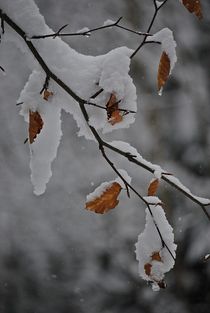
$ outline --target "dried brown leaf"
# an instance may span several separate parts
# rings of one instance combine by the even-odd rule
[[[117,123],[121,122],[123,120],[123,116],[121,114],[119,110],[117,110],[113,112],[111,117],[109,121],[109,122],[111,125],[115,125]]]
[[[30,144],[32,144],[37,136],[41,131],[42,127],[43,129],[43,124],[44,124],[42,119],[41,116],[38,111],[32,112],[34,111],[29,110],[29,140]]]
[[[49,97],[53,95],[53,92],[52,92],[47,89],[45,89],[43,93],[43,99],[47,101],[48,101]]]
[[[159,252],[154,252],[151,257],[152,261],[155,261],[162,262],[162,260]]]
[[[158,71],[158,75],[157,79],[158,85],[158,90],[160,91],[163,87],[168,79],[170,72],[170,61],[169,57],[165,51],[164,51],[161,56]]]
[[[194,13],[199,19],[202,19],[203,16],[202,13],[201,3],[200,0],[182,0],[183,5],[185,6],[190,13]]]
[[[104,191],[100,197],[98,197],[93,200],[86,203],[86,209],[87,209],[96,213],[104,214],[110,210],[115,208],[119,202],[119,201],[117,198],[122,188],[120,184],[116,182],[113,182],[110,187],[109,187]]]
[[[148,196],[154,196],[156,193],[159,186],[159,179],[158,178],[151,181],[149,186],[148,189]]]
[[[112,93],[106,105],[107,115],[108,120],[111,125],[115,125],[117,123],[121,122],[123,120],[123,116],[122,116],[120,111],[118,107],[119,100],[118,102],[116,96],[114,93]]]
[[[151,272],[152,266],[150,263],[146,263],[144,266],[144,268],[146,275],[150,276]]]

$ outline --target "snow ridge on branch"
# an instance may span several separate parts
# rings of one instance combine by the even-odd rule
[[[131,190],[146,206],[146,222],[145,231],[139,237],[136,247],[137,258],[140,262],[139,267],[140,274],[144,279],[152,281],[154,289],[166,287],[163,280],[165,272],[169,271],[174,265],[176,248],[172,228],[168,223],[160,201],[155,195],[161,178],[174,187],[200,206],[210,221],[206,206],[210,205],[210,200],[198,197],[193,194],[173,175],[164,171],[161,167],[145,160],[136,150],[127,143],[116,141],[109,143],[103,140],[99,133],[99,129],[104,133],[120,128],[127,128],[135,120],[134,115],[137,109],[136,102],[136,90],[129,73],[131,61],[134,57],[145,44],[154,42],[162,44],[163,52],[158,73],[161,90],[173,68],[176,61],[175,46],[172,33],[169,29],[164,29],[151,37],[150,32],[159,11],[168,1],[153,1],[154,13],[146,33],[142,33],[143,39],[134,52],[126,47],[117,48],[104,55],[95,57],[82,55],[78,53],[61,40],[61,32],[67,24],[60,28],[58,32],[53,33],[46,24],[33,0],[0,1],[0,13],[2,29],[2,44],[8,40],[13,42],[27,55],[30,50],[31,54],[27,59],[27,63],[32,72],[27,83],[22,91],[18,102],[21,106],[21,113],[28,124],[30,155],[31,178],[34,186],[34,192],[38,195],[43,193],[51,176],[51,162],[55,159],[62,134],[60,114],[62,109],[72,114],[79,128],[79,136],[83,135],[87,139],[95,140],[104,159],[118,177],[115,181],[104,183],[95,190],[87,199],[86,208],[97,213],[105,213],[117,206],[119,202],[118,197],[121,189],[125,189],[129,198]],[[155,178],[151,181],[148,191],[148,197],[143,197],[131,183],[131,179],[125,171],[117,169],[106,151],[110,150],[154,174]],[[95,31],[114,26],[130,31],[119,24],[120,18],[117,22],[111,23],[110,21],[101,27],[96,28],[91,31]],[[48,40],[36,40],[34,33],[39,34],[50,33]],[[91,30],[83,30],[84,34]]]

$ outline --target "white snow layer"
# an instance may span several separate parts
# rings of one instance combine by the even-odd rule
[[[115,24],[115,21],[108,19],[105,21],[104,20],[103,26],[107,26]]]
[[[177,60],[176,51],[176,46],[177,46],[173,36],[173,32],[168,28],[164,28],[152,36],[147,38],[149,39],[147,40],[152,40],[161,42],[161,46],[162,52],[165,52],[168,56],[170,60],[170,75],[171,73]]]
[[[173,36],[173,32],[168,28],[164,28],[158,32],[147,39],[152,41],[152,40],[161,42],[161,47],[162,53],[164,52],[168,55],[170,62],[170,70],[169,75],[171,74],[177,60],[176,51],[176,43]],[[163,87],[159,90],[158,94],[161,96],[162,95]]]
[[[159,1],[156,0],[156,3],[157,7],[161,6],[163,4],[161,3],[163,2]]]
[[[108,182],[104,182],[95,189],[92,193],[88,194],[86,198],[87,202],[93,201],[94,200],[99,197],[115,182],[119,183],[124,190],[126,188],[125,185],[125,184],[121,178],[119,177],[114,180]],[[128,174],[124,169],[118,169],[118,171],[123,178],[124,178],[126,182],[130,184],[131,182],[131,178]]]
[[[91,96],[103,87],[104,91],[94,100],[96,104],[105,107],[110,96],[113,92],[119,102],[120,99],[119,108],[135,111],[137,110],[136,101],[136,89],[131,78],[128,73],[130,65],[130,56],[133,51],[125,47],[116,48],[105,55],[95,57],[83,55],[78,53],[74,50],[59,37],[35,40],[30,38],[34,35],[47,34],[54,33],[46,24],[44,19],[33,0],[0,0],[0,8],[26,32],[28,40],[32,42],[43,59],[52,72],[74,91],[77,95],[86,100],[90,100]],[[44,121],[44,127],[31,146],[31,160],[32,180],[36,194],[40,194],[44,192],[45,186],[51,175],[51,162],[55,158],[61,135],[60,124],[60,113],[61,109],[72,114],[77,123],[79,130],[78,135],[94,140],[94,138],[81,112],[77,102],[68,94],[58,86],[54,82],[50,81],[50,90],[54,94],[48,102],[41,99],[40,92],[45,80],[45,74],[40,66],[31,53],[23,40],[9,27],[6,26],[6,34],[2,36],[2,43],[9,41],[13,42],[25,55],[26,64],[33,72],[21,94],[18,102],[25,102],[22,106],[21,113],[28,122],[29,109],[34,110],[38,109]],[[91,106],[85,105],[90,118],[88,122],[97,129],[101,129],[105,133],[120,128],[127,128],[130,124],[134,122],[134,114],[128,114],[124,116],[122,122],[112,125],[108,122],[106,110]]]
[[[163,169],[158,165],[152,163],[144,159],[135,148],[130,145],[129,143],[121,141],[113,141],[108,143],[110,144],[110,145],[118,149],[135,157],[135,160],[139,161],[142,165],[154,171],[154,176],[159,179],[163,176],[167,178],[168,182],[169,181],[184,192],[185,192],[190,196],[196,201],[198,201],[203,205],[205,206],[210,205],[210,199],[206,198],[199,197],[194,194],[176,177],[170,173],[167,174],[167,171]]]
[[[31,180],[34,187],[34,193],[38,195],[42,194],[46,188],[46,184],[49,180],[52,175],[51,168],[51,162],[55,159],[62,134],[61,127],[61,121],[60,117],[61,113],[61,108],[56,104],[59,100],[59,96],[55,95],[51,97],[48,101],[44,100],[38,91],[42,89],[41,82],[44,77],[42,72],[33,71],[30,76],[29,82],[27,83],[21,93],[20,98],[23,102],[22,107],[20,112],[22,116],[23,115],[26,122],[29,122],[29,110],[34,111],[38,111],[43,121],[43,127],[40,132],[35,139],[33,143],[29,145],[30,147],[31,161],[30,159],[31,176]]]
[[[147,167],[153,170],[156,178],[160,178],[162,174],[164,171],[160,166],[152,163],[144,159],[137,150],[128,143],[127,142],[119,141],[113,141],[108,143],[110,144],[110,145],[131,155],[135,157],[135,160],[137,160]]]
[[[139,262],[139,274],[144,280],[152,282],[152,287],[155,291],[159,290],[159,283],[163,280],[164,274],[170,270],[174,266],[175,262],[174,260],[176,255],[175,252],[177,247],[174,243],[174,237],[173,230],[166,218],[165,213],[163,209],[160,204],[161,202],[159,198],[155,197],[145,197],[145,199],[149,204],[152,214],[152,216],[147,207],[146,209],[146,223],[144,231],[138,237],[138,241],[135,246],[136,246],[136,257]],[[164,246],[163,247],[162,241],[155,225],[156,224],[160,231],[163,239],[168,249]],[[155,253],[159,253],[160,260],[156,259],[152,259],[152,257]],[[150,273],[146,274],[145,267],[146,264],[150,266]],[[169,249],[172,255],[169,253],[168,248]]]

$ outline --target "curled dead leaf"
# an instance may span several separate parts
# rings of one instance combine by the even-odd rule
[[[41,116],[38,111],[32,112],[34,111],[29,110],[29,140],[30,144],[32,144],[37,136],[41,131],[41,128],[42,130],[44,124],[42,119]]]
[[[47,101],[48,101],[49,97],[53,96],[53,92],[52,92],[47,89],[45,89],[43,93],[43,99]]]
[[[122,188],[120,184],[116,182],[113,182],[101,195],[93,200],[86,203],[86,209],[87,209],[96,213],[103,214],[116,207],[119,202],[119,201],[117,198]]]
[[[123,120],[123,116],[121,114],[119,110],[117,110],[113,112],[111,117],[109,121],[111,125],[115,125],[117,123],[121,122]]]
[[[153,179],[150,183],[148,189],[148,196],[154,196],[156,193],[159,186],[159,179],[157,178],[155,179]]]
[[[158,75],[157,79],[158,85],[158,89],[160,92],[168,79],[170,72],[170,61],[169,57],[165,51],[164,51],[161,56],[161,57],[158,70]]]
[[[151,257],[152,261],[155,261],[162,262],[162,260],[159,252],[154,252]]]
[[[202,13],[201,3],[200,0],[182,0],[183,5],[185,6],[190,13],[194,13],[199,19],[202,19],[203,16]]]
[[[113,93],[112,93],[106,105],[107,115],[108,121],[111,125],[115,125],[117,123],[121,122],[123,120],[123,116],[122,116],[120,111],[118,107],[119,101],[117,101],[116,95]]]
[[[146,263],[144,266],[144,268],[146,275],[150,276],[151,272],[152,266],[150,263]]]

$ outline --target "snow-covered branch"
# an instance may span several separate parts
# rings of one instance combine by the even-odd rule
[[[96,142],[103,157],[117,176],[119,181],[105,183],[89,196],[86,208],[99,213],[107,212],[118,204],[117,198],[122,188],[126,190],[129,197],[131,190],[146,206],[146,225],[144,233],[140,235],[137,245],[137,259],[141,262],[140,269],[140,275],[147,280],[151,280],[156,287],[164,287],[163,281],[164,273],[173,267],[175,258],[175,248],[173,232],[165,217],[161,202],[155,195],[160,178],[162,179],[201,207],[210,221],[210,216],[206,208],[210,204],[210,200],[196,196],[173,175],[164,170],[159,166],[146,160],[130,144],[120,141],[106,142],[98,131],[105,133],[121,128],[126,128],[135,121],[135,114],[137,110],[136,98],[136,89],[129,74],[130,62],[143,46],[149,43],[160,43],[162,50],[158,73],[158,88],[161,92],[176,62],[176,45],[171,31],[165,28],[153,35],[150,32],[159,11],[168,1],[153,1],[155,11],[146,32],[144,33],[134,31],[119,24],[121,18],[114,22],[107,22],[102,26],[73,33],[60,33],[67,25],[62,26],[57,32],[51,31],[46,24],[33,1],[22,0],[14,2],[10,0],[6,2],[0,0],[0,13],[2,33],[2,43],[7,40],[15,42],[25,54],[31,53],[28,64],[31,68],[32,72],[27,83],[22,91],[18,102],[21,106],[21,113],[29,124],[28,140],[31,154],[31,177],[35,194],[39,195],[43,193],[52,174],[51,169],[51,162],[55,159],[62,134],[60,117],[62,109],[74,116],[79,128],[79,135]],[[134,52],[126,47],[117,48],[102,56],[94,57],[81,55],[64,43],[60,37],[81,35],[85,36],[97,31],[112,27],[116,27],[143,36],[143,40]],[[148,191],[148,197],[142,196],[130,181],[129,177],[123,174],[115,165],[108,155],[107,150],[115,152],[118,156],[122,156],[132,163],[154,174],[156,180],[151,182]],[[34,35],[34,33],[41,34],[47,35]],[[50,38],[47,40],[36,40],[41,39]],[[23,5],[19,8],[20,1]]]

